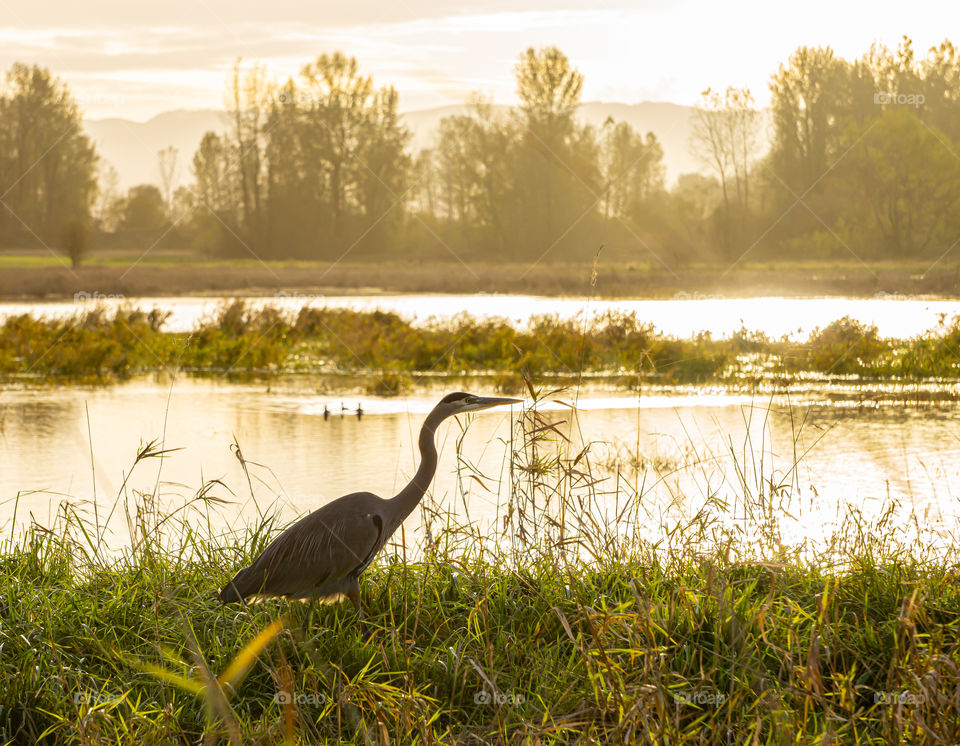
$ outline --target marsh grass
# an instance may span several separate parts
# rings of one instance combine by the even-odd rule
[[[270,306],[256,308],[233,300],[189,333],[165,332],[166,313],[121,307],[112,314],[96,306],[71,318],[56,320],[23,315],[7,318],[0,326],[0,381],[28,381],[105,383],[147,373],[184,371],[196,375],[271,378],[279,375],[362,376],[369,394],[396,395],[435,378],[484,375],[503,391],[516,387],[518,366],[563,384],[597,378],[634,388],[639,385],[718,384],[750,391],[765,383],[776,385],[812,376],[821,381],[904,382],[939,381],[946,387],[960,380],[960,318],[942,318],[935,329],[910,340],[880,339],[875,328],[845,317],[812,333],[807,340],[774,339],[742,329],[729,338],[715,339],[705,332],[685,340],[668,337],[632,314],[611,312],[590,320],[534,317],[527,329],[518,329],[503,319],[480,320],[465,314],[453,319],[414,324],[393,313],[305,307],[293,314]]]
[[[227,531],[214,528],[217,511],[233,512],[242,498],[259,504],[256,467],[233,445],[249,477],[243,486],[206,482],[174,509],[161,509],[157,491],[136,491],[132,476],[141,462],[177,457],[158,442],[146,443],[107,512],[120,511],[129,535],[116,547],[93,506],[64,503],[52,525],[10,529],[0,555],[0,724],[4,741],[14,743],[530,743],[956,743],[960,738],[960,600],[952,555],[955,536],[929,530],[915,513],[891,500],[877,516],[837,505],[838,525],[818,541],[786,539],[804,520],[798,474],[800,421],[792,458],[777,464],[766,443],[748,440],[725,455],[687,447],[676,461],[604,459],[577,439],[575,393],[539,391],[527,377],[528,402],[505,441],[501,474],[480,474],[463,451],[466,429],[457,440],[460,513],[427,498],[419,510],[420,537],[401,535],[364,575],[363,602],[375,635],[365,643],[348,608],[323,607],[303,632],[304,608],[279,601],[242,608],[219,606],[215,592],[239,565],[250,561],[282,527],[273,507],[259,508],[253,521]],[[495,481],[509,487],[492,525],[483,526],[469,515],[469,493]],[[568,402],[568,414],[558,421],[537,407],[545,399]]]
[[[228,261],[193,257],[184,252],[164,250],[150,252],[145,258],[140,250],[95,252],[73,273],[64,266],[64,259],[42,252],[0,251],[0,298],[72,298],[75,293],[95,289],[106,294],[122,294],[128,297],[200,294],[212,292],[243,295],[300,289],[307,292],[344,293],[378,291],[422,293],[515,293],[577,297],[592,292],[585,269],[592,256],[585,256],[585,261],[540,263],[532,273],[528,263],[470,261],[470,272],[457,261],[337,262],[286,261],[265,263],[255,259],[232,258]],[[923,262],[798,261],[750,262],[749,257],[732,269],[726,261],[718,266],[697,263],[668,269],[658,262],[618,261],[609,256],[605,258],[599,292],[608,297],[659,297],[787,295],[805,297],[829,295],[866,297],[896,294],[956,296],[958,267],[948,256],[933,267]]]

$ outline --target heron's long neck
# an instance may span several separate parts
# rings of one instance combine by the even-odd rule
[[[416,508],[430,484],[435,474],[437,466],[437,452],[434,440],[436,428],[445,417],[435,409],[428,415],[421,428],[419,436],[419,448],[421,455],[421,462],[417,471],[410,483],[397,495],[390,501],[394,516],[392,529],[398,527],[409,514]]]

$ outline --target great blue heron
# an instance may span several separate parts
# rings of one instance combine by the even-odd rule
[[[219,592],[222,603],[240,602],[251,597],[283,597],[332,603],[348,597],[356,610],[362,631],[364,627],[360,599],[359,577],[391,536],[422,499],[436,472],[437,453],[434,441],[435,432],[440,422],[454,415],[522,401],[517,399],[479,396],[459,392],[446,395],[426,417],[419,433],[420,465],[412,480],[401,492],[391,499],[384,499],[367,492],[352,493],[339,498],[312,512],[285,530],[270,543],[250,566],[243,569]]]

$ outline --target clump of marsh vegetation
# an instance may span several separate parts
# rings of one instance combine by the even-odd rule
[[[250,480],[242,489],[211,480],[176,504],[149,490],[138,492],[130,474],[106,512],[121,521],[101,520],[89,505],[64,503],[53,525],[11,528],[0,553],[0,725],[4,741],[40,743],[332,742],[571,743],[594,742],[708,744],[768,742],[956,742],[960,737],[960,641],[955,633],[960,611],[950,526],[932,534],[913,513],[892,502],[874,515],[837,505],[834,525],[823,530],[817,507],[804,502],[795,464],[684,449],[671,459],[634,458],[628,470],[593,456],[597,444],[579,444],[572,421],[539,410],[538,402],[565,396],[529,388],[533,403],[523,411],[503,447],[502,474],[480,475],[460,448],[458,494],[426,501],[407,529],[407,541],[382,554],[364,577],[363,602],[375,637],[362,641],[350,610],[325,607],[304,632],[302,609],[282,601],[241,609],[219,606],[215,593],[236,567],[258,554],[283,524]],[[502,488],[492,521],[471,516],[467,506],[496,482]],[[223,520],[245,499],[258,504],[251,523],[233,527]],[[154,441],[141,448],[137,462],[176,456]],[[111,525],[125,526],[124,542],[114,546]],[[766,453],[766,443],[747,443],[744,451]],[[258,467],[235,451],[250,472]]]
[[[704,332],[687,339],[669,337],[631,313],[609,312],[587,320],[534,317],[527,328],[519,328],[502,319],[478,319],[467,315],[415,324],[394,313],[306,307],[294,313],[234,300],[186,334],[164,331],[168,313],[122,308],[111,314],[100,306],[67,319],[44,319],[26,315],[8,317],[0,326],[0,380],[108,382],[159,371],[236,376],[298,374],[367,376],[369,393],[398,395],[428,377],[486,374],[503,387],[514,386],[518,364],[538,376],[569,381],[601,377],[634,386],[641,382],[666,385],[714,383],[751,389],[759,382],[814,374],[824,380],[960,379],[960,318],[942,318],[934,330],[909,340],[879,338],[876,328],[845,317],[812,333],[806,340],[774,339],[743,329],[728,338],[716,339]]]

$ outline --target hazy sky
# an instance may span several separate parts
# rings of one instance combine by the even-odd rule
[[[434,0],[318,2],[211,0],[147,2],[112,0],[101,2],[0,0],[0,65],[5,70],[15,61],[40,62],[67,80],[89,117],[121,116],[141,120],[166,109],[220,107],[226,72],[237,57],[264,62],[273,76],[284,79],[322,52],[340,50],[354,55],[377,82],[395,84],[404,110],[462,102],[470,91],[479,90],[505,104],[513,101],[512,67],[518,53],[527,46],[558,45],[585,75],[584,99],[628,102],[656,100],[690,104],[705,87],[750,86],[759,102],[766,103],[769,76],[797,45],[830,44],[842,57],[859,57],[875,39],[893,46],[907,33],[921,52],[952,33],[960,44],[960,3],[922,0],[864,3],[823,0],[779,4],[757,0],[667,2],[650,0],[591,3],[581,0],[477,0],[456,4]]]

